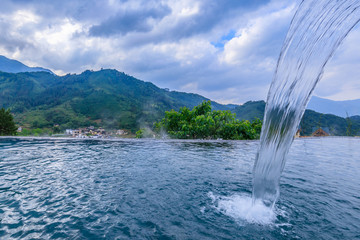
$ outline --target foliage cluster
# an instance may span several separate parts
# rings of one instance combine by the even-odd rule
[[[144,136],[144,129],[139,129],[135,134],[136,138],[143,138]]]
[[[164,112],[174,108],[177,112],[183,105],[191,109],[207,99],[199,95],[161,89],[151,83],[142,81],[115,70],[102,70],[100,71],[86,71],[80,74],[69,74],[65,76],[58,76],[44,72],[19,73],[15,74],[0,72],[0,108],[11,109],[17,125],[30,130],[30,134],[37,129],[48,130],[54,132],[62,132],[68,128],[74,128],[94,126],[109,129],[126,129],[134,134],[142,126],[150,126],[163,117]],[[347,119],[328,114],[322,114],[306,110],[300,126],[302,130],[301,135],[310,135],[315,127],[329,128],[331,135],[360,135],[360,119],[353,116]],[[257,118],[262,119],[265,107],[265,101],[251,101],[241,105],[221,105],[212,101],[213,110],[231,110],[238,119],[252,121]],[[184,126],[182,138],[187,136],[201,138],[205,130],[201,130],[190,122]],[[215,113],[211,116],[215,122],[221,117],[226,118],[226,114]],[[204,117],[199,117],[196,121],[201,125],[201,121],[207,122],[209,118],[205,113]],[[206,123],[214,131],[210,121]],[[53,126],[59,126],[59,130],[55,130]],[[179,110],[187,114],[186,110]],[[148,135],[145,130],[143,136]],[[149,135],[154,134],[149,131]]]
[[[217,138],[234,140],[253,139],[259,139],[262,123],[258,118],[251,122],[247,120],[238,120],[234,114],[227,110],[218,110],[212,111],[211,102],[209,101],[203,101],[200,105],[196,106],[191,110],[186,107],[182,107],[179,112],[173,110],[165,112],[165,117],[159,122],[155,123],[155,131],[159,133],[163,130],[172,138],[189,139],[219,139]]]
[[[67,128],[75,128],[92,126],[110,129],[126,129],[132,132],[137,131],[140,126],[151,126],[155,121],[159,121],[166,110],[174,109],[178,110],[182,106],[193,107],[207,99],[199,95],[172,91],[159,88],[151,83],[142,81],[118,71],[109,69],[98,71],[86,71],[80,74],[70,74],[63,76],[58,76],[44,72],[19,73],[15,74],[0,72],[0,107],[10,108],[14,114],[16,123],[20,126],[30,129],[39,129],[51,128],[55,125],[59,125],[62,132]],[[214,107],[222,110],[232,108],[214,102]]]
[[[6,110],[3,108],[1,108],[0,111],[0,136],[9,136],[16,135],[17,131],[17,127],[16,126],[12,115],[10,111],[10,109]]]

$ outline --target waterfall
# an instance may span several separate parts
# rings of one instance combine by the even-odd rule
[[[286,161],[286,157],[308,102],[316,85],[322,77],[323,70],[328,61],[347,35],[360,19],[360,0],[303,0],[300,5],[292,21],[279,57],[275,74],[268,95],[260,142],[260,147],[255,162],[253,172],[253,202],[261,201],[268,206],[274,206],[279,194],[279,180]]]

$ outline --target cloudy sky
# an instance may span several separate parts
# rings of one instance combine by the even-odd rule
[[[80,73],[87,69],[114,68],[142,80],[152,82],[160,87],[174,90],[197,93],[222,103],[243,103],[249,100],[265,99],[274,72],[277,59],[290,22],[300,0],[128,0],[12,0],[1,0],[0,17],[0,55],[20,61],[30,66],[39,66],[48,68],[60,75],[68,73]],[[326,68],[324,76],[314,93],[319,96],[336,100],[360,99],[360,28],[356,27],[351,33],[338,50]]]

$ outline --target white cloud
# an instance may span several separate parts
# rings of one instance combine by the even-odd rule
[[[336,50],[335,54],[324,70],[324,75],[315,90],[315,95],[335,100],[343,100],[360,99],[360,44],[359,46],[360,38],[360,26],[358,26],[352,30],[341,46]]]
[[[221,60],[229,64],[241,65],[254,58],[260,61],[259,57],[264,54],[263,51],[266,51],[267,45],[275,35],[284,29],[288,24],[294,12],[295,4],[268,12],[263,16],[264,9],[260,10],[261,16],[258,16],[254,18],[250,18],[247,25],[237,31],[237,37],[235,37],[225,44],[223,56]],[[272,61],[267,58],[263,64],[259,64],[260,66],[267,65]],[[259,13],[255,14],[259,15]]]
[[[50,5],[42,2],[37,5],[18,5],[5,1],[4,6],[11,5],[8,12],[0,9],[0,54],[19,60],[31,66],[40,66],[49,68],[60,74],[70,73],[79,73],[87,69],[114,68],[146,81],[150,81],[164,88],[198,93],[215,100],[226,103],[242,103],[248,100],[265,99],[268,87],[272,79],[276,63],[286,32],[299,0],[274,0],[255,5],[253,1],[230,2],[216,1],[210,3],[204,0],[161,1],[162,9],[171,9],[162,13],[156,20],[148,18],[146,31],[127,31],[124,35],[118,34],[98,36],[88,34],[92,26],[99,26],[111,18],[127,10],[131,10],[134,16],[142,18],[140,9],[148,9],[151,14],[157,9],[157,1],[117,1],[109,0],[100,4],[96,1],[74,1],[69,2],[57,1]],[[324,78],[320,84],[316,93],[321,96],[336,98],[356,97],[360,91],[358,83],[360,55],[355,56],[354,52],[360,52],[360,30],[356,29],[349,37],[326,68]],[[218,48],[211,44],[219,41],[231,31],[236,31],[234,38],[223,40],[224,48]],[[339,79],[346,79],[346,83],[336,88]]]
[[[68,45],[67,43],[71,41],[72,41],[73,35],[77,32],[82,30],[82,26],[81,24],[66,18],[62,22],[58,23],[57,24],[47,28],[42,31],[36,32],[34,35],[34,40],[40,43],[39,46],[43,43],[45,43],[50,46],[57,46],[61,45],[67,49],[62,49],[64,50],[70,50],[71,46],[65,46],[63,45]]]
[[[17,11],[9,17],[10,21],[14,22],[13,23],[13,27],[18,28],[20,28],[29,24],[37,24],[41,21],[41,17],[35,14],[28,10],[20,10],[18,11]]]

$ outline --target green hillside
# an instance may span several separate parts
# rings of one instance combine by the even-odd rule
[[[166,111],[173,109],[177,111],[184,106],[191,109],[208,99],[197,94],[178,92],[160,88],[149,82],[145,82],[115,70],[103,70],[99,71],[86,71],[80,74],[69,74],[65,76],[58,76],[45,72],[5,73],[0,71],[0,108],[10,108],[18,125],[30,129],[43,128],[51,129],[55,126],[62,131],[67,128],[76,128],[89,126],[102,127],[109,129],[127,129],[133,132],[142,127],[152,127],[153,123],[163,118]],[[321,114],[307,109],[300,125],[303,135],[310,135],[315,127],[328,128],[331,135],[360,135],[360,117],[343,118],[328,114]],[[222,105],[215,102],[211,103],[214,110],[231,110],[239,120],[253,120],[257,118],[263,119],[265,105],[265,101],[251,101],[241,105]]]
[[[320,127],[322,128],[332,135],[343,135],[343,136],[347,135],[347,122],[344,118],[330,114],[324,114],[316,112],[312,110],[306,110],[306,111],[300,124],[301,130],[301,135],[311,135],[314,131],[315,128],[319,128]]]
[[[265,101],[249,101],[242,105],[240,105],[236,107],[231,111],[236,114],[237,118],[241,120],[253,120],[256,118],[263,119],[264,115],[265,107],[266,104]]]
[[[321,127],[329,131],[330,135],[337,135],[341,136],[354,135],[360,135],[360,116],[355,116],[348,118],[344,118],[330,114],[323,114],[316,112],[312,110],[306,110],[300,124],[301,135],[311,135],[315,129]],[[242,105],[236,107],[233,111],[239,119],[244,120],[253,120],[254,118],[258,118],[263,119],[265,107],[265,101],[250,101]]]
[[[134,131],[144,125],[152,126],[153,122],[162,118],[165,111],[173,109],[177,110],[184,105],[191,108],[208,99],[199,95],[165,90],[159,88],[152,83],[141,81],[135,78],[115,70],[102,70],[96,72],[86,71],[78,75],[72,73],[62,77],[44,72],[20,73],[15,74],[0,72],[0,107],[9,108],[14,113],[16,122],[20,125],[30,128],[51,128],[55,125],[59,125],[61,129],[82,127],[91,125],[109,128],[122,128]],[[223,105],[213,102],[214,110],[225,110],[232,109],[233,105]]]

